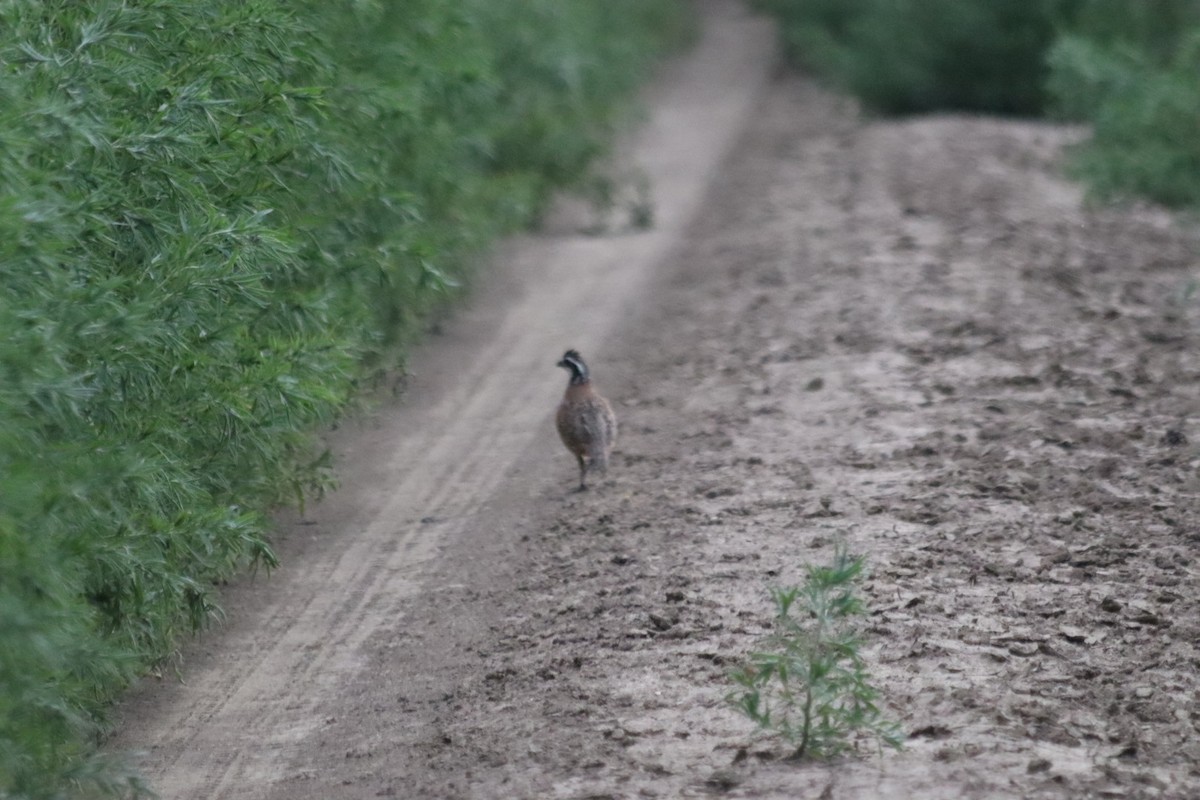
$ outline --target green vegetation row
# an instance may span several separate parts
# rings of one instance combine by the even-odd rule
[[[910,113],[945,109],[1033,116],[1048,114],[1091,123],[1095,135],[1075,154],[1074,167],[1104,198],[1143,196],[1172,206],[1200,206],[1200,0],[758,0],[759,5],[780,16],[787,53],[793,60],[824,75],[861,98],[868,107],[883,113]]]
[[[578,182],[605,147],[631,90],[686,22],[679,0],[363,0],[347,3],[246,0],[7,0],[0,2],[0,696],[0,798],[61,798],[139,793],[137,777],[95,755],[103,706],[134,676],[173,653],[179,638],[218,615],[213,587],[247,566],[273,567],[266,513],[281,503],[302,501],[328,481],[328,463],[311,433],[343,412],[376,370],[394,363],[421,322],[468,278],[470,258],[497,235],[533,221],[551,190]]]

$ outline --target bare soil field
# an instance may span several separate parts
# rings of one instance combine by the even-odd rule
[[[1200,273],[1200,233],[1156,208],[1093,208],[1062,172],[1066,149],[1086,132],[1054,125],[967,117],[874,120],[806,77],[770,69],[769,27],[731,2],[707,2],[704,40],[649,92],[650,118],[627,156],[652,177],[659,227],[585,238],[565,220],[501,249],[501,268],[418,356],[402,399],[334,434],[345,486],[282,530],[280,573],[230,587],[228,625],[186,648],[182,681],[148,681],[125,702],[112,749],[136,751],[164,798],[773,798],[1188,798],[1200,796],[1200,598],[1198,594],[1200,312],[1188,289]],[[806,563],[827,563],[838,541],[868,558],[866,657],[888,714],[907,734],[905,750],[799,763],[726,705],[730,672],[772,629],[768,587],[799,583]],[[581,349],[619,418],[622,432],[608,477],[575,494],[575,462],[557,440],[551,418],[567,376],[552,365],[569,346]]]

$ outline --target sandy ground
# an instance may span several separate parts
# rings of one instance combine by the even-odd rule
[[[506,243],[474,301],[417,355],[404,397],[334,434],[345,486],[281,530],[282,570],[229,589],[229,623],[187,647],[182,682],[149,680],[128,697],[112,750],[134,750],[163,798],[591,798],[1186,798],[1200,796],[1200,601],[1196,589],[1200,313],[1187,292],[1200,267],[1200,236],[1158,209],[1093,209],[1061,174],[1064,150],[1084,133],[1050,125],[958,117],[876,122],[806,78],[772,70],[770,27],[732,3],[713,0],[700,46],[667,70],[648,95],[650,118],[625,153],[653,182],[657,224],[652,231],[579,236],[566,213],[542,234]],[[827,562],[838,541],[868,557],[866,657],[888,713],[908,735],[904,751],[881,754],[868,745],[834,763],[794,761],[725,704],[729,673],[772,627],[768,587],[797,583],[806,563]],[[567,375],[552,365],[568,346],[581,349],[621,419],[622,435],[608,478],[574,494],[575,466],[553,433],[552,414]]]

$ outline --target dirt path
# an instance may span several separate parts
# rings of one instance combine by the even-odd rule
[[[1063,149],[1081,134],[1061,127],[963,118],[865,122],[850,104],[795,76],[768,82],[769,29],[731,3],[710,2],[705,39],[653,89],[649,125],[630,147],[653,181],[658,225],[652,232],[589,239],[560,232],[510,243],[481,297],[419,355],[406,401],[338,437],[345,487],[286,530],[280,573],[230,590],[231,622],[189,649],[184,685],[165,680],[133,694],[114,747],[146,750],[145,769],[166,798],[613,798],[721,796],[752,798],[1200,797],[1200,599],[1197,588],[1199,313],[1185,293],[1200,264],[1200,242],[1157,210],[1088,211],[1077,188],[1059,177]],[[905,752],[798,766],[723,705],[729,668],[770,629],[767,587],[798,581],[805,562],[826,560],[838,539],[869,556],[870,662],[889,710],[910,736]],[[586,494],[569,494],[574,469],[549,420],[566,375],[550,366],[567,345],[582,349],[623,422],[611,477]]]
[[[337,441],[340,474],[345,487],[286,531],[281,556],[286,566],[268,581],[233,588],[227,602],[232,622],[187,653],[186,683],[142,687],[121,710],[127,721],[111,746],[145,750],[144,768],[165,798],[297,797],[295,763],[311,764],[330,754],[324,738],[340,707],[335,696],[387,678],[373,670],[372,653],[413,641],[412,624],[405,621],[416,596],[468,588],[460,579],[447,585],[434,569],[476,557],[492,535],[489,505],[531,502],[530,491],[557,493],[559,470],[548,461],[537,476],[523,477],[516,464],[531,443],[542,439],[564,375],[552,365],[569,345],[593,355],[635,307],[645,303],[646,286],[695,216],[721,159],[741,130],[773,60],[770,26],[730,4],[712,3],[704,39],[686,59],[671,65],[645,100],[653,113],[622,156],[644,171],[656,193],[653,230],[601,238],[583,235],[568,221],[558,221],[559,233],[512,241],[501,251],[474,301],[439,338],[415,357],[404,407],[384,411]],[[384,731],[407,723],[403,712],[394,718],[343,721]],[[353,761],[340,741],[332,746],[342,774]],[[438,662],[423,660],[411,669],[441,671]],[[323,782],[308,797],[331,797]],[[473,618],[445,624],[478,625]],[[351,787],[344,796],[362,796]]]

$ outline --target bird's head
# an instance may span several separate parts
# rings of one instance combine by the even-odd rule
[[[571,384],[585,383],[589,378],[589,373],[586,365],[578,351],[571,349],[566,352],[556,366],[568,369],[571,373]]]

